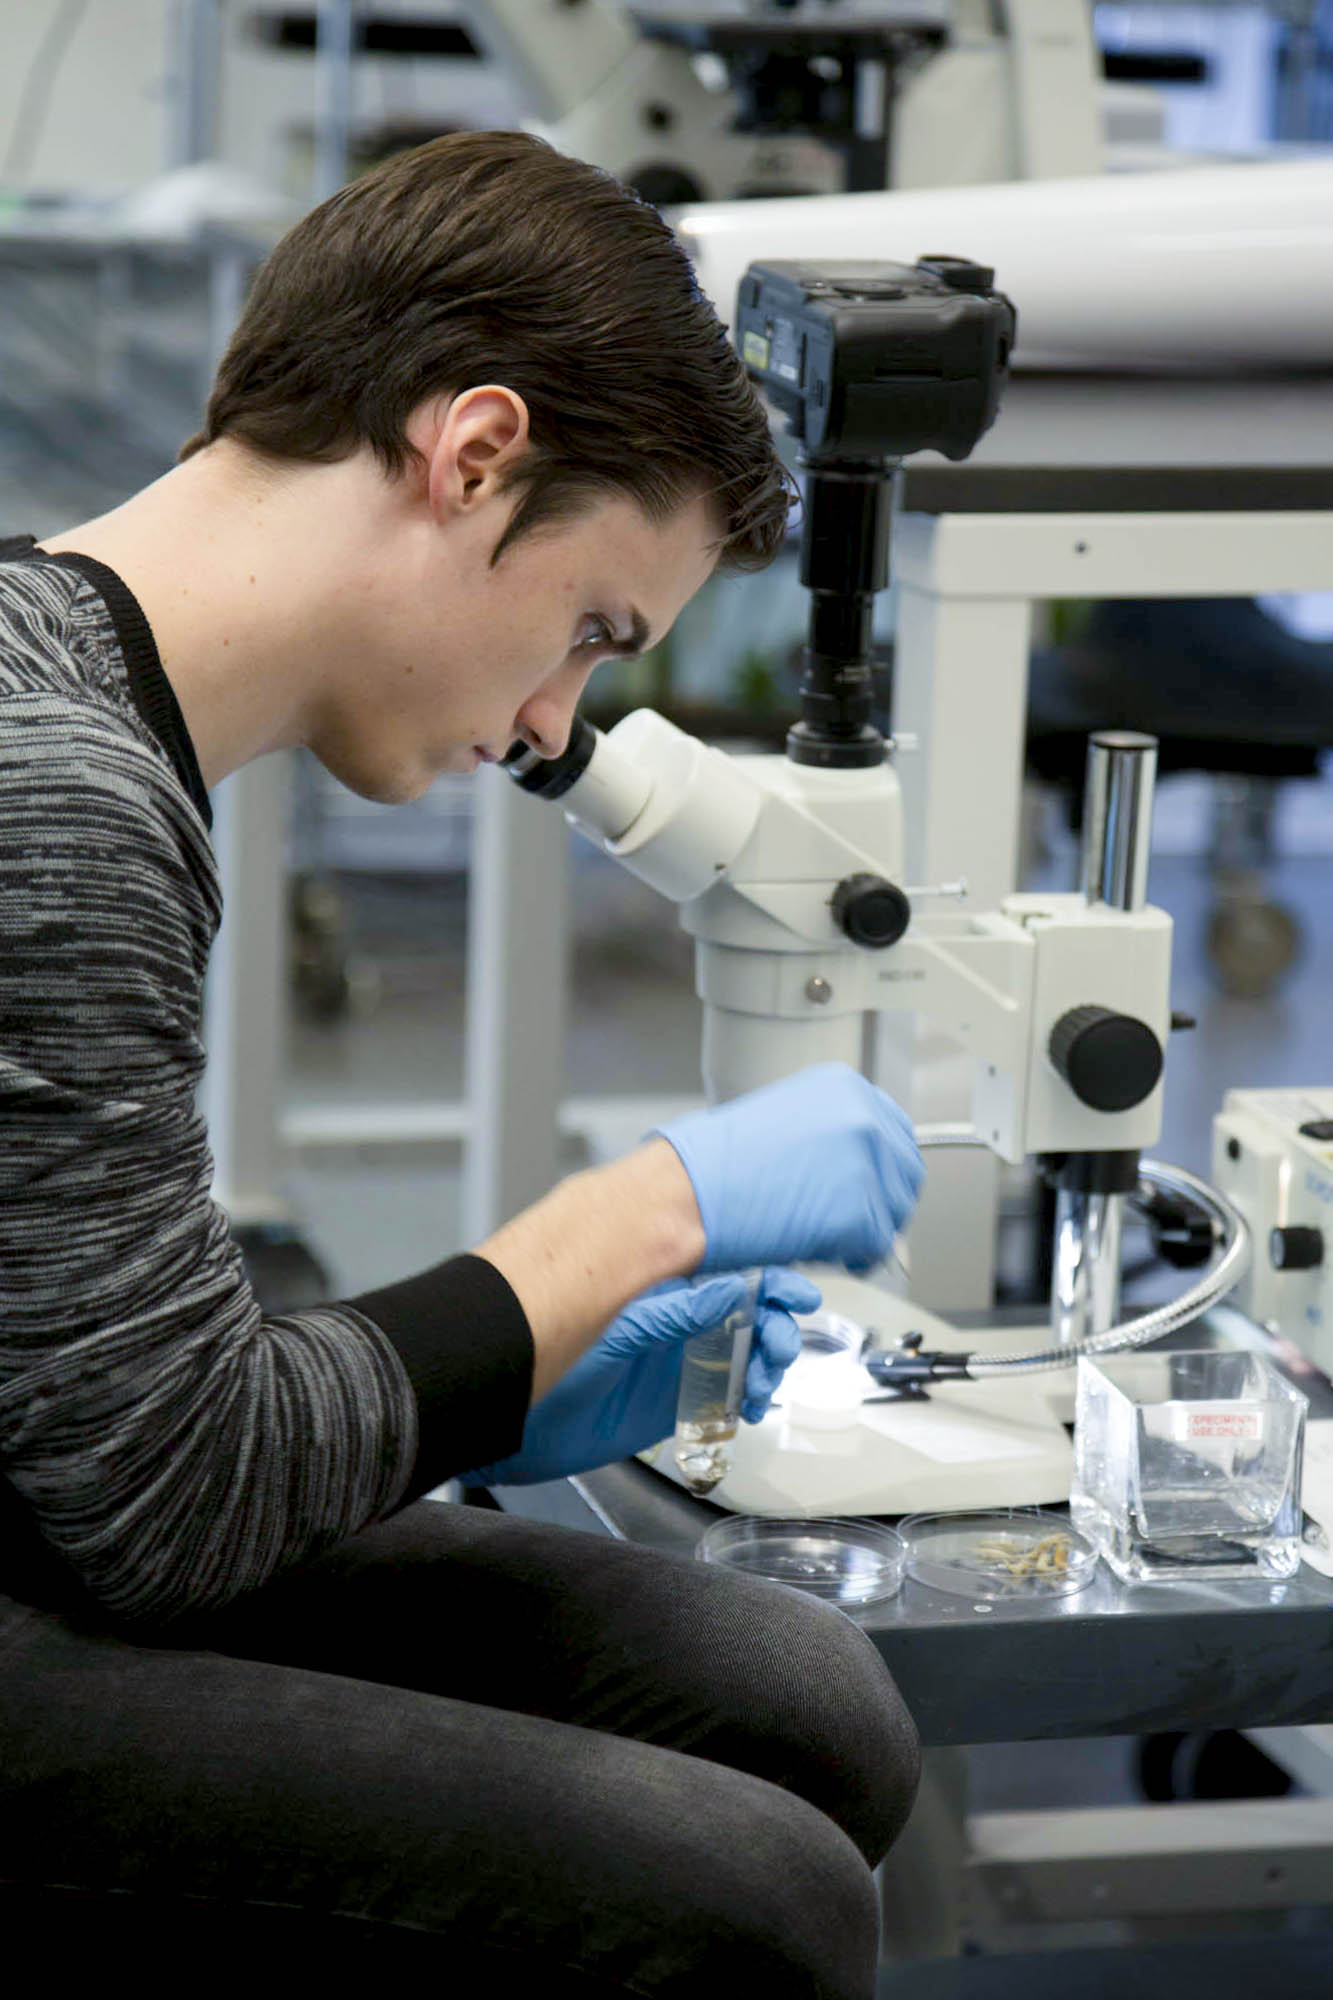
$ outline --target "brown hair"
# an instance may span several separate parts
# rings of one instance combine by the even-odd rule
[[[729,569],[760,569],[781,545],[793,486],[775,451],[764,412],[680,244],[656,211],[608,175],[521,132],[455,133],[394,157],[314,209],[274,249],[259,273],[218,372],[202,430],[181,449],[181,459],[223,435],[273,456],[332,462],[368,443],[389,473],[402,473],[415,453],[404,431],[410,412],[428,397],[494,381],[511,388],[529,407],[531,444],[511,477],[521,496],[492,560],[524,532],[570,517],[607,492],[631,497],[656,521],[702,490],[715,498],[724,524],[719,563]]]

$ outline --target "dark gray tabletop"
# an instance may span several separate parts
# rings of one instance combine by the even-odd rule
[[[1062,1598],[1008,1603],[953,1596],[907,1577],[898,1597],[857,1615],[894,1674],[926,1744],[935,1745],[1284,1725],[1333,1720],[1333,1583],[1304,1564],[1287,1583],[1179,1583],[1142,1587],[1123,1586],[1103,1562],[1086,1589]],[[504,1508],[692,1558],[703,1529],[724,1513],[635,1460],[549,1486],[501,1491]],[[1250,1346],[1263,1337],[1225,1305],[1166,1338],[1165,1347]],[[1307,1396],[1311,1420],[1333,1417],[1333,1383],[1272,1343],[1263,1343],[1269,1357]]]
[[[1291,1724],[1333,1719],[1333,1585],[1305,1566],[1287,1583],[1123,1587],[1104,1565],[1084,1592],[1036,1604],[991,1603],[983,1609],[907,1578],[898,1597],[857,1617],[890,1666],[926,1744],[937,1745]],[[690,1557],[704,1528],[721,1513],[636,1461],[547,1486],[501,1489],[497,1497],[506,1510],[621,1538]]]
[[[901,497],[903,508],[920,512],[1202,512],[1333,508],[1333,377],[1330,373],[1243,377],[1163,377],[1062,374],[1016,375],[1008,384],[996,423],[967,460],[954,465],[935,454],[921,454],[903,467]]]

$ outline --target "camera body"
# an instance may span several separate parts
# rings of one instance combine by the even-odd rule
[[[993,288],[994,271],[963,258],[935,256],[907,265],[877,261],[777,261],[750,265],[739,288],[735,341],[750,374],[772,403],[783,412],[808,464],[883,464],[929,448],[957,461],[967,456],[995,418],[1014,340],[1016,315],[1012,302]]]

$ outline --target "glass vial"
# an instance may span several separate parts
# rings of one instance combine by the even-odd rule
[[[710,1493],[729,1471],[740,1414],[751,1347],[759,1273],[749,1274],[746,1301],[716,1326],[684,1344],[673,1453],[681,1476],[689,1490],[700,1497]]]

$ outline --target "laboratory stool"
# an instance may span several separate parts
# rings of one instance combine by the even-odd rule
[[[1134,1946],[920,1960],[880,1970],[875,2000],[1127,2000],[1290,2000],[1326,1993],[1333,1975],[1333,1931],[1321,1936],[1290,1936],[1279,1933],[1217,1938],[1149,1947]]]
[[[1272,822],[1280,783],[1319,776],[1321,751],[1333,745],[1333,644],[1309,641],[1286,631],[1250,600],[1109,600],[1086,607],[1069,639],[1035,651],[1031,659],[1027,743],[1028,772],[1066,793],[1075,827],[1080,823],[1087,735],[1098,727],[1142,730],[1159,738],[1159,772],[1198,771],[1214,778],[1214,822],[1209,864],[1217,897],[1208,924],[1207,951],[1212,973],[1226,992],[1258,998],[1274,989],[1300,954],[1300,932],[1295,917],[1265,891],[1264,874],[1272,856]]]

